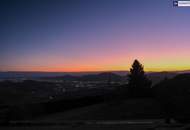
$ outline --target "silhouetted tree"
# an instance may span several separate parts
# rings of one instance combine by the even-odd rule
[[[150,92],[149,89],[150,91],[151,82],[146,76],[145,74],[143,65],[137,60],[134,60],[133,64],[132,65],[132,69],[131,67],[130,72],[128,76],[128,82],[130,93],[134,96],[141,96],[145,95]]]

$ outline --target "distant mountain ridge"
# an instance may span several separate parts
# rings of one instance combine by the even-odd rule
[[[76,76],[81,76],[94,74],[98,74],[102,73],[111,72],[118,75],[122,75],[122,76],[127,74],[129,72],[127,71],[107,71],[103,72],[105,71],[89,72],[21,72],[13,71],[9,71],[7,72],[0,72],[0,79],[15,79],[28,78],[32,78],[30,79],[34,78],[47,77],[59,77],[67,75]]]
[[[112,71],[108,72],[70,72],[72,73],[66,72],[0,72],[0,77],[1,81],[3,79],[63,79],[69,81],[79,80],[82,81],[96,81],[100,80],[100,81],[104,80],[117,81],[122,81],[127,78],[126,77],[129,72],[127,71]],[[190,71],[172,71],[170,72],[164,71],[162,72],[147,72],[146,74],[149,79],[153,81],[153,85],[157,83],[165,78],[172,78],[178,74],[185,73],[190,73]]]
[[[166,78],[167,78],[169,79],[174,77],[179,74],[175,72],[153,72],[151,73],[147,73],[147,77],[152,81],[152,85],[154,85],[163,80]]]
[[[126,77],[122,76],[109,72],[103,72],[105,73],[93,74],[89,74],[81,76],[68,75],[53,77],[45,77],[41,79],[57,80],[73,81],[120,81],[124,80],[124,78]]]
[[[111,72],[102,72],[104,73],[94,74],[89,74],[80,76],[68,75],[53,77],[43,77],[43,79],[56,80],[74,81],[118,81],[116,82],[127,80],[127,75],[128,73],[121,75],[116,74]],[[172,78],[178,74],[179,73],[163,72],[151,72],[146,74],[148,78],[152,81],[152,85],[154,85],[163,80],[166,78],[170,79],[171,78]]]

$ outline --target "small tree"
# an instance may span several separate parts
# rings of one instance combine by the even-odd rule
[[[143,65],[137,60],[134,60],[133,64],[132,65],[132,69],[131,67],[130,72],[128,76],[128,82],[130,93],[134,96],[138,96],[147,95],[145,94],[149,93],[149,89],[151,85],[151,81],[147,78],[145,74]]]

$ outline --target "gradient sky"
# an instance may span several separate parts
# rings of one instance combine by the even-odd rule
[[[181,70],[190,69],[190,7],[172,7],[173,0],[0,0],[0,71],[92,71],[115,70],[128,70],[134,59],[139,59],[145,67],[145,70],[150,71]]]

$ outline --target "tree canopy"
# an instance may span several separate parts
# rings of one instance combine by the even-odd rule
[[[143,65],[137,60],[134,60],[134,61],[130,70],[130,72],[128,76],[128,84],[131,89],[132,92],[133,90],[133,93],[142,93],[148,89],[149,89],[151,85],[151,81],[149,80],[145,74]]]

